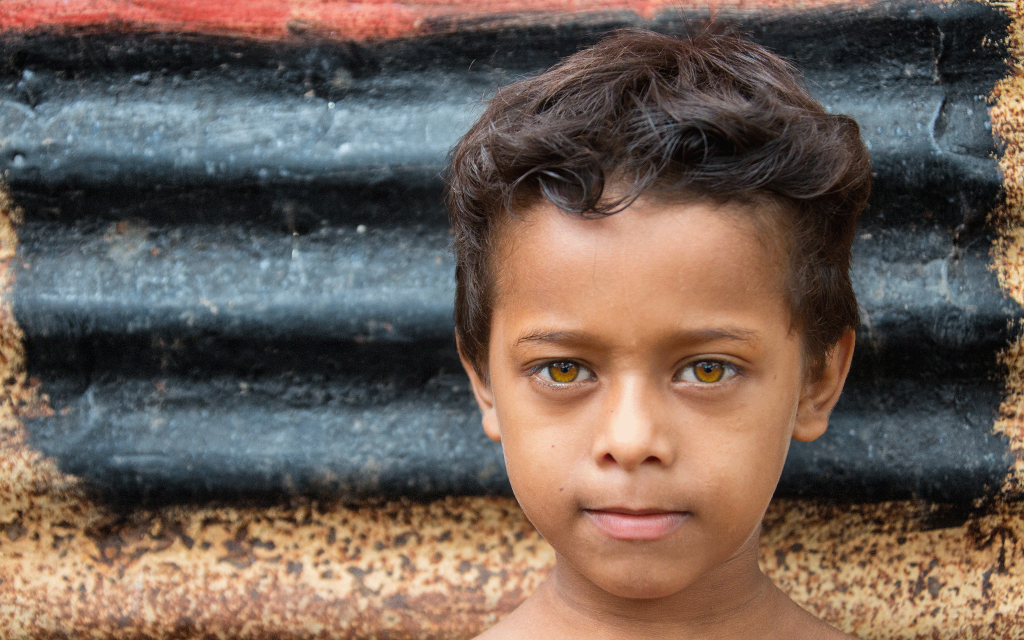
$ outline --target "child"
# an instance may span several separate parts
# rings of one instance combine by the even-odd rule
[[[502,89],[452,153],[448,192],[457,261],[456,325],[459,349],[490,437],[502,443],[511,484],[524,512],[557,553],[556,569],[539,590],[481,638],[847,638],[802,610],[760,573],[757,558],[760,523],[779,478],[791,438],[807,442],[823,434],[848,372],[859,318],[848,274],[851,240],[870,187],[870,162],[854,121],[828,113],[808,95],[789,64],[736,34],[706,32],[688,40],[633,30],[620,32],[545,72]]]

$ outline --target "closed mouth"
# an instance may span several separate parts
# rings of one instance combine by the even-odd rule
[[[609,509],[585,509],[584,512],[589,519],[598,529],[611,538],[619,540],[656,540],[669,536],[689,518],[689,511],[670,511],[650,509],[607,508]]]

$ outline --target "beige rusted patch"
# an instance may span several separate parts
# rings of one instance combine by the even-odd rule
[[[124,522],[93,518],[92,524],[41,522],[22,523],[13,540],[1,540],[0,630],[6,635],[50,636],[66,631],[106,638],[277,638],[284,637],[365,638],[472,637],[512,609],[545,578],[553,556],[509,499],[450,499],[424,505],[396,503],[350,508],[312,504],[258,510],[175,508],[133,514]]]
[[[769,510],[761,543],[761,564],[766,573],[799,604],[839,628],[864,639],[1015,639],[1024,636],[1024,586],[1019,579],[1024,566],[1024,505],[1014,503],[994,505],[974,515],[950,513],[947,509],[908,502],[840,506],[778,501]]]
[[[27,378],[22,333],[14,320],[10,305],[5,296],[0,293],[0,533],[9,538],[18,536],[20,531],[26,530],[23,514],[38,515],[52,492],[72,492],[76,482],[62,474],[39,454],[24,446],[24,433],[18,417],[25,415],[47,415],[50,411],[47,397],[39,392],[39,381]],[[12,285],[12,263],[16,258],[17,237],[15,227],[23,214],[12,202],[4,185],[0,182],[0,292],[6,292]]]
[[[997,84],[992,94],[990,115],[993,131],[1003,152],[998,162],[1003,174],[1004,204],[992,215],[1000,233],[992,248],[993,264],[1003,291],[1024,306],[1024,8],[1019,1],[999,4],[1012,18],[1007,44],[1010,52],[1010,75]],[[1024,336],[1021,336],[1001,354],[1000,360],[1007,368],[1006,392],[995,431],[1008,437],[1016,462],[1005,484],[1005,491],[1019,495],[1024,489]]]

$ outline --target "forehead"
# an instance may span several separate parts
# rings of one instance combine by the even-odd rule
[[[712,325],[754,321],[760,316],[783,320],[788,333],[789,317],[784,261],[760,216],[745,206],[699,202],[678,204],[639,200],[624,211],[607,217],[587,218],[567,214],[548,203],[539,204],[508,220],[500,234],[494,270],[495,324],[512,320],[584,331],[597,327],[610,332],[627,331],[637,335],[697,328],[716,328]]]

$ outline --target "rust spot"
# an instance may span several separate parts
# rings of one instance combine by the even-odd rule
[[[15,542],[27,533],[27,529],[22,526],[20,522],[16,521],[4,527],[4,533],[11,542]]]

